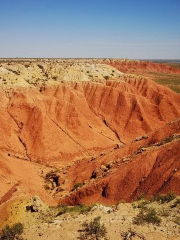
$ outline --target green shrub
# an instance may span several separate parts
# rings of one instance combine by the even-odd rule
[[[57,207],[58,209],[58,211],[57,216],[59,216],[66,213],[68,211],[68,207],[65,205],[61,205]]]
[[[87,206],[83,204],[81,204],[76,206],[70,207],[63,205],[62,205],[57,208],[58,210],[57,216],[59,216],[66,213],[71,213],[75,212],[82,213],[80,214],[86,213],[90,211],[94,205],[90,206]]]
[[[133,208],[136,209],[134,208],[139,208],[146,209],[148,204],[151,202],[147,200],[146,200],[144,195],[142,195],[138,197],[137,201],[134,201],[132,204]]]
[[[77,182],[79,183],[75,183],[73,187],[73,191],[78,189],[79,188],[83,186],[83,183]]]
[[[102,225],[100,222],[100,217],[98,217],[94,218],[90,223],[85,222],[82,224],[83,230],[79,231],[81,232],[80,237],[81,240],[88,239],[93,240],[108,239],[106,238],[107,232],[106,228],[103,223]]]
[[[141,209],[138,215],[133,219],[133,223],[139,225],[141,225],[145,223],[150,223],[158,225],[160,224],[161,220],[159,217],[160,216],[157,216],[156,210],[154,208],[150,208],[148,209]]]
[[[0,240],[22,240],[24,239],[20,236],[23,232],[23,225],[21,223],[17,223],[15,224],[11,227],[7,225],[6,227],[2,229],[0,236]]]
[[[75,212],[86,213],[90,211],[94,205],[90,206],[86,206],[85,204],[81,204],[76,206],[75,206],[69,209],[69,212]]]
[[[162,204],[171,202],[173,200],[177,197],[176,196],[174,193],[170,193],[166,195],[159,195],[152,198],[151,201],[156,201]]]

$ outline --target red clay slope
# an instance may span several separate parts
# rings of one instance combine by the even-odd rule
[[[98,201],[110,203],[114,203],[122,199],[131,200],[143,192],[149,195],[159,192],[173,190],[178,193],[179,175],[179,140],[175,139],[167,144],[138,153],[138,148],[161,141],[164,138],[179,132],[179,121],[176,127],[170,128],[165,124],[180,118],[180,96],[169,89],[146,79],[130,76],[124,81],[108,81],[100,83],[92,82],[60,82],[52,86],[45,85],[40,92],[36,86],[12,87],[7,90],[0,88],[0,152],[1,156],[0,163],[0,176],[2,180],[1,185],[3,189],[0,196],[4,196],[9,191],[22,179],[21,187],[25,193],[32,194],[40,192],[44,199],[46,195],[42,189],[43,181],[39,187],[34,183],[30,189],[26,178],[26,173],[28,166],[24,160],[36,162],[45,165],[49,165],[57,168],[71,166],[61,177],[68,180],[63,187],[67,192],[72,189],[74,183],[87,181],[87,185],[76,193],[72,192],[72,196],[64,200],[64,192],[56,194],[56,198],[62,197],[62,201],[66,201],[73,204],[84,202],[89,203]],[[118,160],[108,172],[103,170],[96,172],[102,166]],[[131,142],[136,138],[148,134],[152,136],[147,139],[133,143]],[[132,160],[128,162],[118,161],[127,156]],[[36,168],[38,182],[40,178],[40,170]],[[18,160],[14,165],[9,163]],[[28,173],[27,177],[30,178],[31,173]],[[19,165],[20,172],[16,171]],[[169,134],[163,136],[164,132]]]
[[[136,141],[132,143],[103,156],[98,157],[92,161],[87,161],[84,169],[82,161],[78,166],[78,178],[76,178],[76,182],[83,182],[85,186],[79,188],[77,192],[73,191],[69,197],[62,198],[59,203],[78,204],[82,203],[91,204],[97,202],[101,202],[105,204],[115,204],[123,200],[130,201],[136,199],[141,195],[150,196],[162,193],[166,193],[173,192],[180,195],[180,190],[179,186],[180,182],[180,163],[179,159],[180,153],[180,118],[178,120],[170,124],[166,125],[162,128],[149,135],[147,139],[144,138],[140,141]],[[70,169],[70,175],[74,169]]]
[[[114,147],[118,144],[127,143],[135,138],[162,126],[167,122],[175,119],[180,116],[180,96],[167,88],[161,86],[151,81],[131,79],[126,82],[114,82],[109,81],[106,85],[95,83],[79,83],[61,84],[56,87],[46,87],[44,92],[40,92],[35,88],[17,88],[10,91],[8,96],[1,90],[0,127],[1,138],[0,141],[0,150],[4,151],[8,154],[22,158],[54,165],[52,166],[67,165],[67,162],[93,155],[95,153]]]

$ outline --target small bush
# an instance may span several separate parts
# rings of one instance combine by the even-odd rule
[[[150,202],[144,198],[144,196],[140,197],[139,197],[136,202],[135,200],[132,204],[133,208],[135,209],[136,208],[147,209],[147,206]]]
[[[107,231],[105,226],[103,226],[105,225],[100,223],[100,217],[98,217],[94,218],[90,223],[85,222],[82,224],[83,230],[79,231],[81,232],[80,239],[82,240],[87,239],[94,240],[107,239],[106,234],[107,236]]]
[[[133,223],[139,225],[143,225],[145,223],[150,223],[158,225],[160,224],[161,220],[157,214],[155,209],[154,208],[150,208],[148,209],[141,209],[138,215],[133,219]]]
[[[23,232],[23,225],[21,223],[17,223],[15,224],[11,227],[7,225],[6,227],[2,229],[0,236],[0,240],[22,240],[24,239],[20,236]]]
[[[81,183],[77,182],[79,183],[75,183],[73,187],[73,191],[74,191],[83,186],[83,183]]]
[[[92,209],[93,205],[91,206],[87,206],[83,204],[82,204],[75,206],[69,209],[69,212],[73,212],[86,213],[90,211]]]
[[[59,216],[66,213],[68,211],[68,207],[65,205],[61,205],[59,206],[58,207],[58,211],[57,216]]]

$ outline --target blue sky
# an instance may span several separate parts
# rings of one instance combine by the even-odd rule
[[[180,0],[82,0],[0,0],[0,57],[101,57],[147,59],[180,59]]]

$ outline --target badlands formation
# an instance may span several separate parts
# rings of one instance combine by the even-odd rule
[[[7,206],[17,199],[27,199],[33,196],[39,196],[43,202],[50,205],[65,204],[70,205],[85,204],[89,205],[97,203],[109,205],[117,204],[122,201],[131,202],[143,195],[148,198],[161,194],[175,193],[180,196],[180,96],[169,88],[153,81],[149,76],[149,72],[180,75],[180,70],[164,64],[157,64],[150,62],[133,61],[129,60],[95,59],[13,59],[0,61],[0,198],[1,224],[8,220]]]

